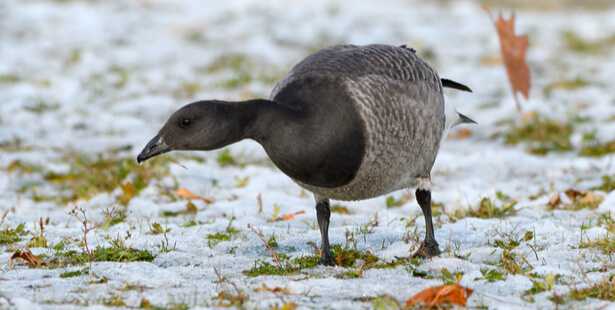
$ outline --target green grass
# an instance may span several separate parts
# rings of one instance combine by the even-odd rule
[[[579,77],[569,80],[562,80],[553,82],[549,84],[544,88],[544,92],[547,97],[549,97],[554,89],[572,90],[588,86],[590,83],[586,80]]]
[[[525,231],[525,232],[522,237],[518,234],[507,234],[507,240],[496,240],[494,241],[494,245],[501,248],[505,250],[510,250],[515,248],[521,244],[521,242],[526,242],[531,240],[535,237],[533,231]]]
[[[270,263],[263,260],[256,260],[253,269],[242,271],[246,276],[253,277],[264,275],[285,275],[285,276],[297,274],[303,269],[313,268],[320,263],[320,257],[316,255],[306,256],[299,257],[289,261],[286,255],[280,254],[279,257],[281,266],[279,267],[274,263]]]
[[[584,288],[575,288],[570,291],[570,295],[571,299],[576,300],[584,300],[588,298],[592,298],[610,301],[615,301],[615,275],[611,275],[607,278],[605,277],[601,283],[597,283],[588,287]]]
[[[483,278],[475,278],[474,281],[483,280],[485,280],[490,283],[497,281],[501,281],[505,280],[503,274],[499,271],[495,269],[493,269],[481,268],[480,270],[482,277]]]
[[[615,190],[615,176],[611,176],[605,175],[602,177],[603,183],[599,186],[592,189],[595,190],[600,190],[606,192],[610,192],[614,190]]]
[[[503,202],[500,207],[494,200],[484,197],[479,203],[477,207],[471,207],[464,211],[455,211],[454,217],[459,219],[467,217],[472,217],[485,219],[494,218],[502,218],[507,216],[511,216],[516,214],[514,207],[517,201]]]
[[[25,229],[25,223],[19,223],[16,228],[11,228],[8,226],[6,227],[2,230],[0,230],[0,245],[16,243],[22,240],[21,237],[29,233]]]
[[[540,155],[544,155],[550,152],[563,152],[572,150],[572,145],[570,141],[570,137],[573,131],[572,124],[555,120],[547,119],[539,115],[536,115],[520,125],[510,124],[509,131],[504,134],[506,144],[512,144],[525,143],[530,153]]]
[[[56,102],[55,103],[51,103],[40,100],[36,100],[38,101],[27,103],[24,107],[24,109],[28,111],[33,112],[37,114],[41,114],[46,112],[58,110],[60,106],[60,104]]]
[[[408,261],[403,259],[387,262],[380,260],[368,250],[363,252],[359,251],[346,245],[335,244],[331,246],[331,251],[333,258],[337,261],[337,266],[352,269],[339,274],[337,277],[343,279],[347,279],[360,277],[363,270],[371,269],[375,268],[380,269],[394,268],[398,266],[407,266]],[[280,262],[280,268],[275,263],[262,260],[256,260],[254,266],[250,269],[242,272],[249,277],[254,277],[264,275],[276,275],[285,276],[299,274],[301,270],[316,267],[320,262],[320,257],[318,254],[306,256],[298,257],[291,260],[284,254],[278,254]],[[412,264],[417,264],[417,262],[409,262]],[[359,267],[358,263],[359,259],[361,263]]]
[[[233,72],[233,75],[229,78],[221,82],[219,86],[230,89],[237,88],[244,85],[257,81],[265,84],[272,85],[282,78],[286,74],[286,70],[272,69],[272,65],[266,66],[261,65],[262,62],[251,58],[243,54],[239,54],[228,54],[222,55],[215,59],[209,67],[204,70],[209,74],[212,74],[228,70]]]
[[[66,278],[75,277],[87,274],[89,273],[89,267],[87,267],[81,269],[69,272],[67,272],[60,274],[61,279],[62,278]]]
[[[98,246],[92,252],[93,261],[96,262],[106,261],[113,262],[125,262],[144,261],[149,262],[153,261],[156,256],[145,250],[139,250],[128,247],[117,240],[112,240],[110,243],[111,247],[106,247]],[[58,252],[51,256],[49,262],[50,266],[59,267],[75,265],[82,265],[90,262],[90,256],[84,251],[78,251],[70,250],[72,251]],[[47,257],[44,255],[39,256],[42,258]]]
[[[541,279],[537,276],[533,275],[536,279],[532,279],[532,288],[526,291],[522,294],[522,298],[532,302],[534,301],[532,295],[552,290],[555,280],[559,279],[560,275],[555,276],[551,273],[543,279]]]
[[[581,240],[580,248],[593,248],[597,249],[601,251],[607,255],[615,255],[615,233],[605,233],[602,237],[594,239],[593,241],[587,240]]]
[[[0,84],[13,84],[21,81],[21,79],[19,76],[11,74],[3,74],[5,75],[0,75]]]
[[[594,134],[584,136],[583,146],[579,152],[579,155],[584,156],[592,157],[596,157],[605,155],[610,154],[615,152],[615,140],[604,143],[599,142],[596,138]]]
[[[34,149],[34,147],[32,146],[25,146],[20,138],[16,137],[11,138],[13,139],[1,141],[0,144],[0,150],[4,152],[12,152],[25,151]],[[14,162],[20,162],[19,160],[15,160]]]
[[[63,204],[80,199],[86,200],[98,194],[112,191],[119,187],[123,192],[115,198],[121,205],[125,205],[153,180],[160,178],[168,173],[167,167],[161,164],[139,166],[133,158],[125,158],[105,157],[101,155],[94,157],[86,155],[73,155],[63,159],[71,165],[68,171],[63,173],[48,171],[43,174],[45,180],[59,187],[62,194],[52,198],[59,203]]]
[[[615,46],[615,34],[604,38],[592,41],[587,40],[583,38],[575,33],[571,31],[567,31],[563,33],[563,39],[568,49],[575,52],[595,55],[596,54],[605,54]]]
[[[207,238],[208,242],[208,247],[212,248],[212,247],[221,242],[228,241],[230,241],[237,237],[237,235],[242,231],[236,229],[232,227],[233,217],[223,232],[218,232],[214,234],[208,234],[206,238]]]
[[[368,250],[364,252],[357,251],[356,248],[351,248],[347,245],[343,247],[339,244],[331,245],[331,253],[333,257],[336,261],[338,266],[345,267],[353,267],[356,261],[360,259],[368,266],[378,262],[378,258],[375,256]]]
[[[372,308],[380,310],[389,309],[405,309],[401,303],[392,296],[388,295],[380,295],[373,297],[362,297],[354,298],[353,301],[358,302],[367,303],[371,303]]]

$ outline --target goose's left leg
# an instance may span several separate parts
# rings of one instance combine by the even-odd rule
[[[335,266],[336,262],[332,255],[330,251],[328,231],[330,216],[331,213],[330,208],[329,199],[315,195],[314,195],[316,202],[317,219],[319,227],[321,234],[321,264],[328,266]]]

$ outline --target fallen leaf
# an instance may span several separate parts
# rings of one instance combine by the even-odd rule
[[[331,206],[330,210],[332,213],[349,214],[350,214],[350,212],[347,207],[345,207],[338,205],[333,205],[335,206]]]
[[[578,199],[576,198],[582,197],[584,193],[581,192],[573,189],[569,189],[565,191],[565,193],[571,201],[574,201]]]
[[[449,134],[447,138],[452,139],[463,139],[468,137],[471,136],[471,132],[469,129],[463,128],[464,129],[460,129],[455,133]]]
[[[558,192],[553,195],[552,195],[547,204],[548,208],[550,209],[554,209],[558,207],[562,203],[559,192]]]
[[[580,197],[578,201],[583,204],[597,204],[601,203],[604,199],[604,196],[597,194],[593,192],[587,192],[582,196]]]
[[[306,212],[304,211],[299,211],[297,212],[281,216],[283,217],[281,218],[285,221],[287,221],[293,219],[295,215],[303,214]]]
[[[31,268],[35,268],[39,266],[48,266],[48,263],[44,261],[37,256],[33,254],[32,253],[29,249],[25,249],[25,251],[18,251],[11,256],[8,261],[8,262],[10,269],[14,269],[14,265],[13,260],[18,258],[22,259],[26,261],[26,265],[30,267]]]
[[[173,193],[177,196],[178,196],[190,199],[199,199],[204,201],[205,203],[210,204],[213,202],[213,201],[204,197],[195,195],[185,188],[180,188]]]
[[[292,294],[289,289],[285,288],[282,288],[277,286],[273,288],[268,288],[264,283],[263,286],[259,288],[256,288],[255,291],[260,291],[279,292],[283,292],[287,294]]]
[[[507,72],[513,93],[518,109],[521,110],[520,104],[517,96],[517,92],[521,92],[527,101],[529,97],[530,83],[530,72],[525,59],[526,54],[529,43],[527,35],[515,35],[514,29],[515,15],[513,12],[509,20],[505,20],[499,12],[498,19],[494,21],[489,10],[485,7],[482,8],[488,13],[494,24],[498,33],[503,61]]]
[[[449,302],[455,304],[462,306],[465,306],[467,299],[473,294],[473,289],[467,288],[457,284],[445,285],[428,288],[420,292],[411,298],[406,303],[407,307],[420,303],[422,303],[428,306],[434,306]]]
[[[273,309],[276,310],[293,310],[297,308],[299,306],[295,303],[293,302],[289,302],[285,304],[280,308],[279,309],[277,303]]]
[[[561,205],[569,205],[577,203],[584,205],[589,205],[595,207],[599,204],[604,200],[604,196],[591,191],[576,190],[572,189],[569,189],[563,192],[565,194],[564,199],[568,197],[569,201],[562,201],[561,193],[559,192],[555,193],[549,200],[547,205],[550,209],[554,209]]]

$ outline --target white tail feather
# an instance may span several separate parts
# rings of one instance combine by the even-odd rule
[[[444,110],[445,116],[445,127],[441,141],[441,142],[445,140],[448,135],[449,131],[454,127],[462,123],[463,119],[460,116],[455,107],[451,102],[451,101],[448,97],[444,96],[445,102],[445,106]]]

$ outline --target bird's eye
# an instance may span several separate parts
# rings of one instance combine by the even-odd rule
[[[183,127],[187,127],[191,125],[192,123],[193,122],[189,119],[185,118],[183,120],[182,118],[181,125]]]

